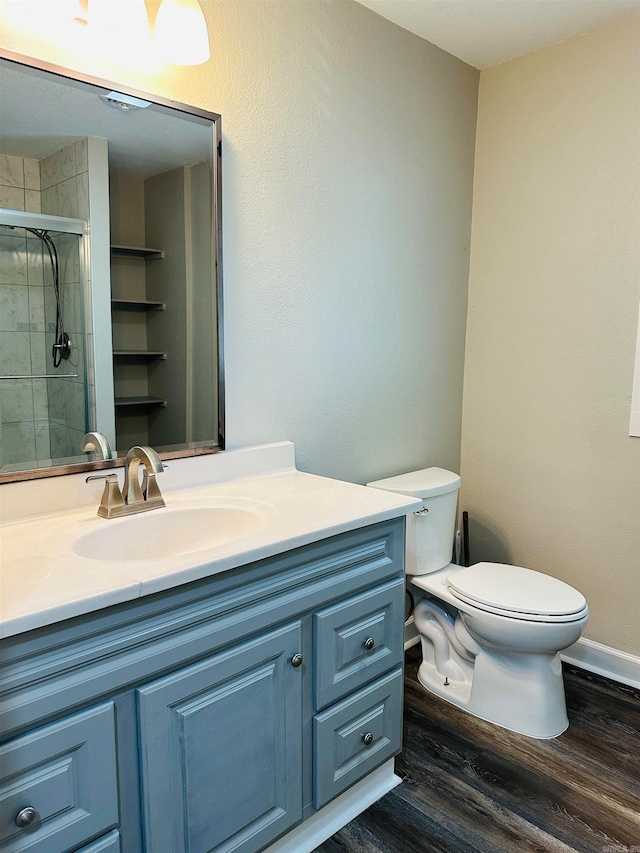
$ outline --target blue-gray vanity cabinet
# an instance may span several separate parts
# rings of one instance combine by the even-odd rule
[[[404,519],[395,519],[351,531],[184,585],[0,641],[0,747],[8,756],[24,755],[24,776],[35,799],[14,797],[21,766],[13,760],[1,793],[9,804],[0,822],[3,853],[258,853],[399,751],[401,734],[404,555]],[[29,805],[41,811],[41,824],[17,829],[15,814]],[[83,719],[91,726],[67,762],[71,741],[64,739]],[[47,755],[67,768],[52,774]],[[47,790],[48,778],[66,780]]]
[[[403,578],[397,578],[386,584],[378,586],[319,611],[314,616],[315,639],[314,658],[317,662],[315,673],[316,710],[321,710],[403,662],[403,633],[398,628],[403,622],[405,586]]]
[[[301,623],[297,623],[220,653],[138,689],[145,836],[148,850],[154,853],[209,853],[232,850],[236,853],[254,853],[302,819],[302,668],[291,663],[301,647]]]
[[[112,832],[95,842],[88,845],[77,851],[77,853],[121,853],[120,836],[119,831],[115,830]]]
[[[5,853],[64,853],[118,824],[118,794],[113,703],[108,702],[42,727],[5,743],[0,749],[0,849]]]
[[[313,722],[314,742],[314,806],[319,809],[401,749],[403,676],[402,668],[398,669],[315,717]]]

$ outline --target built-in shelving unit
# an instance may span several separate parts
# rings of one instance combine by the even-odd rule
[[[115,397],[115,406],[120,409],[128,407],[135,407],[139,408],[144,407],[154,407],[166,405],[166,400],[161,398],[147,395],[140,395],[142,396],[122,397]]]
[[[112,292],[111,307],[114,341],[113,358],[114,364],[116,427],[117,439],[124,446],[132,443],[149,443],[150,417],[157,417],[158,410],[167,406],[168,391],[158,379],[157,365],[167,359],[164,336],[159,341],[157,327],[150,333],[155,316],[166,310],[166,301],[152,298],[154,294],[148,291],[149,284],[148,263],[163,262],[164,249],[135,244],[144,235],[136,228],[130,231],[119,226],[116,239],[120,241],[111,245],[112,275]],[[129,202],[125,201],[123,209],[128,209]],[[132,244],[124,244],[130,236]]]
[[[129,299],[112,299],[111,302],[112,306],[112,310],[140,310],[144,311],[155,310],[166,310],[166,303],[158,301]]]
[[[121,258],[138,258],[144,260],[164,259],[164,250],[148,247],[140,247],[111,244],[111,253],[112,257]]]
[[[114,358],[125,358],[146,359],[150,360],[157,359],[166,359],[166,352],[159,351],[137,350],[114,350],[113,353]]]

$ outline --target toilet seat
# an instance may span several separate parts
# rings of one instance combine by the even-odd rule
[[[579,592],[564,582],[539,572],[512,565],[482,562],[451,575],[446,581],[448,589],[455,598],[472,606],[508,618],[542,622],[569,622],[582,619],[588,611],[586,600]]]

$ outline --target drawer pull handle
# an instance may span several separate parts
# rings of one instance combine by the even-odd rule
[[[303,661],[303,657],[299,652],[292,657],[291,663],[294,668],[298,668],[302,665]]]
[[[32,824],[38,817],[38,813],[36,809],[31,807],[26,807],[19,811],[15,819],[15,824],[20,828],[25,828]]]
[[[367,651],[371,651],[374,647],[375,646],[375,642],[373,638],[369,637],[364,642],[364,646]]]
[[[365,745],[365,746],[369,746],[373,743],[374,739],[374,735],[371,732],[367,732],[363,737],[363,741]]]

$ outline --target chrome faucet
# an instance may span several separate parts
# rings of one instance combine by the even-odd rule
[[[81,448],[83,452],[93,452],[98,461],[109,460],[113,457],[110,444],[106,436],[99,432],[87,432],[84,437],[81,444]]]
[[[106,518],[116,518],[147,511],[166,506],[156,480],[156,475],[164,470],[163,464],[155,450],[150,447],[136,445],[129,450],[126,460],[124,485],[121,492],[116,474],[92,475],[86,478],[86,482],[101,479],[105,480],[105,487],[97,515]],[[139,478],[139,467],[143,466],[142,484]]]
[[[136,445],[128,451],[125,469],[125,479],[122,494],[125,503],[130,507],[137,507],[142,504],[141,508],[132,509],[132,512],[144,511],[166,506],[156,480],[156,475],[164,470],[163,464],[155,450],[148,446],[140,446]],[[144,467],[142,484],[140,484],[138,473],[140,465]]]

